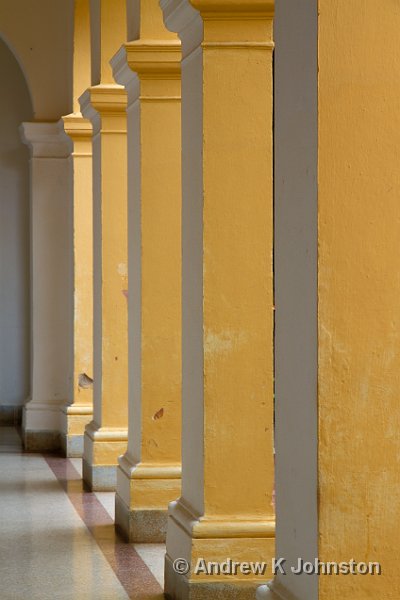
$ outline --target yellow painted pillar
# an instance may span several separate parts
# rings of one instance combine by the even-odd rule
[[[182,1],[162,0],[166,26],[180,33],[182,46],[183,211],[182,215],[183,255],[183,410],[182,497],[171,505],[167,532],[166,591],[168,597],[175,599],[223,597],[227,598],[254,598],[259,578],[255,573],[207,573],[197,568],[199,560],[225,562],[228,558],[239,562],[271,561],[274,551],[273,383],[272,172],[272,39],[273,1],[249,2],[202,0]],[[192,568],[182,575],[176,560],[183,558]]]
[[[82,112],[91,122],[93,127],[93,168],[94,272],[94,362],[93,421],[87,425],[84,437],[83,476],[85,483],[93,490],[115,489],[117,457],[125,452],[127,443],[128,377],[127,352],[127,150],[126,127],[126,92],[122,86],[115,84],[108,62],[126,36],[125,0],[101,0],[101,84],[89,88],[80,99]]]
[[[319,450],[319,552],[321,560],[371,562],[380,561],[383,575],[319,577],[319,600],[363,600],[368,597],[395,598],[400,596],[399,554],[400,480],[398,461],[400,446],[399,430],[400,350],[399,208],[400,176],[398,157],[400,150],[399,108],[400,80],[399,76],[400,54],[398,35],[400,24],[400,6],[396,3],[373,3],[357,0],[351,2],[319,0],[319,136],[318,149],[319,259],[318,263],[319,279],[318,297],[319,309]]]
[[[83,456],[83,437],[85,426],[91,421],[93,410],[92,389],[93,367],[93,245],[92,188],[92,127],[90,121],[84,118],[80,112],[78,98],[91,83],[90,14],[90,0],[75,0],[74,27],[73,82],[73,113],[63,117],[64,130],[73,141],[74,149],[72,154],[73,202],[73,258],[74,270],[73,293],[74,314],[73,331],[73,359],[72,396],[61,410],[61,442],[66,456]]]
[[[72,400],[62,407],[61,433],[63,450],[67,456],[83,456],[83,436],[85,427],[91,419],[93,411],[92,396],[93,357],[93,248],[92,231],[93,227],[92,210],[92,124],[80,114],[71,114],[63,118],[64,130],[73,141],[74,149],[72,154],[73,168],[73,239],[74,285],[73,295],[74,301],[73,343],[73,373]]]
[[[165,542],[168,503],[179,496],[181,468],[181,171],[180,40],[165,28],[158,0],[143,0],[140,4],[140,38],[126,45],[113,60],[115,78],[126,82],[128,66],[131,70],[127,83],[129,94],[129,200],[130,211],[129,234],[129,323],[130,384],[129,389],[129,439],[127,452],[119,461],[116,501],[116,524],[128,540],[140,542]]]

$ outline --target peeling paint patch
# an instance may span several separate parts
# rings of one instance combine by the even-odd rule
[[[156,412],[152,418],[153,420],[157,420],[163,417],[164,415],[164,408],[161,408],[160,410]]]
[[[122,292],[126,299],[128,299],[128,291],[129,290],[125,289],[123,290],[122,291]]]
[[[127,264],[125,263],[119,263],[117,269],[119,275],[123,277],[127,277],[128,273]]]
[[[205,337],[204,346],[204,350],[205,354],[217,354],[226,353],[233,349],[236,346],[246,342],[248,336],[244,332],[226,331],[219,334],[212,332],[208,332]]]
[[[93,379],[90,377],[85,373],[80,373],[78,379],[78,386],[81,388],[85,389],[89,389],[93,387]]]

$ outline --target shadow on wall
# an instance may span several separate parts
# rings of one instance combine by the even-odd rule
[[[21,122],[32,120],[33,112],[29,91],[24,76],[16,59],[6,44],[0,38],[0,70],[2,81],[2,88],[0,96],[0,416],[7,408],[23,404],[29,394],[30,370],[30,255],[29,158],[28,149],[20,140],[19,127]]]

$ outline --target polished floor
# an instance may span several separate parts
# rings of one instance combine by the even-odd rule
[[[81,460],[23,453],[19,434],[14,428],[0,427],[0,600],[127,600],[162,600],[164,545],[136,545],[124,543],[114,532],[114,493],[90,493],[83,490],[81,475]]]

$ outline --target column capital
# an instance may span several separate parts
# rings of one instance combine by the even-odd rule
[[[190,4],[199,11],[204,19],[235,19],[252,18],[252,19],[273,17],[275,0],[246,0],[246,3],[241,0],[189,0]]]
[[[173,85],[169,91],[169,95],[165,93],[161,94],[159,88],[151,89],[155,86],[146,87],[146,92],[140,85],[140,81],[146,80],[150,81],[161,80],[165,81],[172,80],[178,81],[180,86],[181,64],[181,43],[178,39],[168,40],[145,40],[141,39],[124,44],[110,62],[115,80],[126,88],[128,99],[127,104],[129,108],[140,96],[164,97],[180,99],[180,88],[178,93]]]
[[[72,142],[66,134],[59,122],[23,122],[20,127],[20,132],[22,140],[30,149],[32,158],[66,158],[72,153]]]
[[[101,84],[88,88],[82,95],[79,100],[82,113],[92,124],[93,128],[93,136],[99,132],[101,127],[101,118],[105,116],[116,117],[125,117],[127,105],[127,93],[123,86],[118,84]]]
[[[160,0],[160,5],[163,11],[165,24],[169,29],[178,33],[183,43],[183,57],[187,55],[201,44],[205,47],[209,45],[220,48],[250,46],[273,48],[272,37],[272,21],[274,13],[274,0],[250,0],[246,2],[239,0]],[[243,21],[243,26],[238,28],[237,21]],[[227,27],[227,22],[232,22],[231,26]],[[218,26],[218,22],[223,23],[222,27]]]
[[[145,40],[141,39],[129,43],[125,45],[127,62],[131,70],[137,73],[139,79],[180,79],[180,75],[181,69],[180,65],[181,59],[181,43],[178,39],[174,40]]]
[[[116,84],[106,85],[102,84],[89,88],[90,100],[92,107],[102,115],[105,113],[110,114],[125,114],[127,103],[127,94],[125,89],[122,85]]]
[[[62,117],[63,126],[66,133],[73,141],[82,139],[87,138],[92,139],[93,128],[90,120],[85,118],[80,112],[76,112]]]
[[[234,48],[238,49],[259,48],[273,49],[272,37],[272,25],[274,13],[274,0],[251,0],[244,2],[240,0],[189,0],[192,6],[199,11],[204,25],[203,48],[211,47],[221,49]]]
[[[72,140],[74,148],[73,151],[72,156],[76,157],[79,156],[92,157],[92,149],[93,127],[89,119],[87,119],[79,112],[75,112],[62,117],[60,123],[66,134]]]

